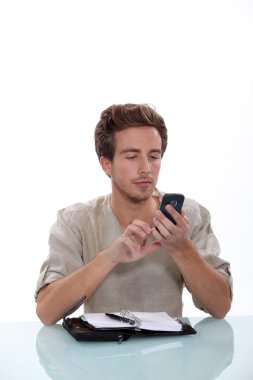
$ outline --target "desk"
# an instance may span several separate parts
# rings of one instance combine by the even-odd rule
[[[158,380],[162,379],[175,380],[208,380],[212,379],[243,380],[253,380],[253,316],[244,317],[228,317],[224,320],[216,320],[212,318],[188,318],[197,331],[197,335],[174,337],[133,337],[119,345],[117,342],[77,342],[66,332],[60,324],[48,327],[44,326],[39,322],[0,323],[0,380],[28,380],[32,379],[77,380]]]

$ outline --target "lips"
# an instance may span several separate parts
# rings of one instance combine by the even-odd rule
[[[140,181],[135,181],[134,184],[140,187],[146,187],[150,186],[153,182],[150,180],[138,180]]]

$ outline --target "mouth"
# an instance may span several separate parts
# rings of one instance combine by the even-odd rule
[[[140,180],[133,183],[139,187],[144,188],[149,187],[152,183],[152,181],[148,180]]]

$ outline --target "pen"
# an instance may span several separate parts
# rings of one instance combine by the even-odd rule
[[[105,313],[106,316],[112,319],[118,320],[118,321],[130,324],[131,325],[135,325],[135,321],[131,319],[111,313]]]

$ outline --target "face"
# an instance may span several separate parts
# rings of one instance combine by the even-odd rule
[[[112,183],[112,191],[124,197],[133,202],[140,202],[148,199],[154,190],[157,182],[161,164],[161,147],[162,141],[158,131],[152,127],[144,127],[131,127],[115,133],[115,153],[112,161],[104,158],[102,165],[106,173],[111,177]]]

